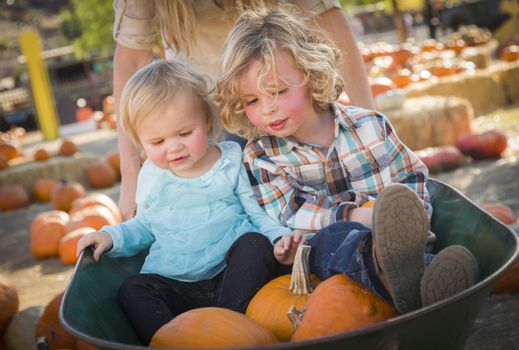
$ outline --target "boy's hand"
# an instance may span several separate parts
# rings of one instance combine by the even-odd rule
[[[294,230],[291,235],[286,235],[281,237],[276,243],[274,247],[274,255],[278,262],[284,265],[289,265],[293,264],[293,263],[298,246],[306,241],[303,230]]]
[[[348,221],[357,222],[358,222],[369,228],[372,228],[372,226],[373,208],[369,207],[368,208],[364,207],[359,207],[361,208],[356,208],[350,209],[349,213],[348,214]]]
[[[111,249],[113,245],[113,241],[110,235],[105,232],[91,232],[83,236],[78,242],[76,255],[79,256],[82,251],[87,247],[93,245],[94,247],[93,257],[96,262],[98,261],[102,253]]]

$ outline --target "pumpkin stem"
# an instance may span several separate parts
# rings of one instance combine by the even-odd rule
[[[295,307],[296,306],[291,306],[287,313],[287,316],[291,324],[293,333],[297,330],[300,325],[301,325],[303,316],[306,308],[304,307],[300,310]]]
[[[309,264],[309,258],[310,254],[311,246],[307,245],[299,245],[298,249],[297,249],[292,270],[291,281],[289,289],[291,292],[297,295],[303,295],[310,294],[313,290],[313,288],[310,277]]]

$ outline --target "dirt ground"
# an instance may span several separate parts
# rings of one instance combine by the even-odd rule
[[[49,203],[41,204],[33,203],[29,207],[9,212],[0,213],[0,272],[14,282],[18,290],[21,310],[34,305],[43,305],[65,289],[74,267],[63,265],[58,258],[38,260],[31,256],[29,245],[29,227],[32,220],[38,213],[53,209]],[[519,183],[516,178],[519,173],[519,148],[512,147],[504,159],[496,161],[469,162],[455,171],[432,176],[456,187],[476,203],[491,202],[500,202],[511,206],[519,216]],[[490,296],[480,310],[479,315],[464,349],[484,350],[489,349],[517,349],[519,342],[519,294]],[[103,131],[102,133],[91,133],[75,137],[81,151],[102,154],[116,148],[116,133]],[[120,186],[116,186],[100,191],[117,200]],[[34,142],[27,142],[26,148],[27,154],[36,147],[41,147],[43,143],[36,138]],[[519,132],[511,140],[514,145],[519,145]],[[44,145],[56,148],[56,142],[49,142]],[[513,229],[518,229],[517,224]],[[519,124],[514,127],[519,128]]]

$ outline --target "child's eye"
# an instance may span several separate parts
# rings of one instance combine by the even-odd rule
[[[183,132],[179,134],[179,136],[184,137],[188,136],[192,134],[192,131],[185,131],[187,132]]]
[[[158,145],[162,143],[163,143],[164,140],[162,139],[158,139],[160,140],[155,140],[150,143],[153,145]]]
[[[278,94],[283,94],[287,92],[288,90],[288,88],[283,88],[285,89],[280,89],[282,90],[278,91]]]
[[[245,105],[248,106],[253,104],[257,102],[257,98],[253,98],[255,99],[250,99],[245,101]]]

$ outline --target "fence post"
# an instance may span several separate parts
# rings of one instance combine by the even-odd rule
[[[58,122],[54,98],[48,75],[47,67],[42,57],[41,43],[37,31],[23,31],[19,37],[21,51],[25,57],[27,70],[29,75],[33,99],[35,106],[40,130],[45,140],[56,139],[59,135]]]

